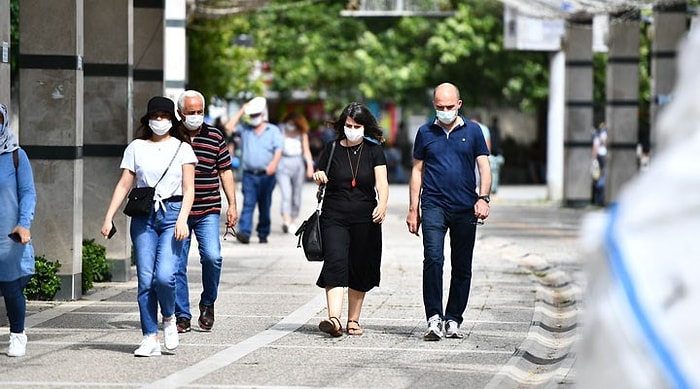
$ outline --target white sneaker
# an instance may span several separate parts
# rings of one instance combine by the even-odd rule
[[[27,337],[25,333],[10,333],[9,341],[9,345],[7,355],[11,357],[20,357],[25,355],[26,351]]]
[[[432,316],[432,317],[428,319],[428,328],[424,335],[424,340],[429,341],[439,341],[443,337],[442,324],[442,320],[438,314]]]
[[[173,350],[177,348],[179,344],[179,337],[176,323],[175,316],[173,316],[168,319],[163,319],[164,342],[167,350]]]
[[[288,225],[288,229],[290,234],[295,234],[298,228],[298,226],[294,223],[289,223]]]
[[[464,337],[463,333],[461,331],[457,322],[452,320],[448,320],[445,324],[445,328],[444,330],[446,339],[447,338],[458,338],[460,339]]]
[[[140,344],[139,348],[134,351],[134,355],[139,357],[161,356],[161,349],[160,344],[156,336],[152,335],[153,336],[145,336]]]

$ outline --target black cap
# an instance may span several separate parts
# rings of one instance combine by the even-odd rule
[[[143,125],[148,125],[149,118],[151,114],[158,112],[167,112],[171,115],[171,119],[174,123],[177,119],[176,115],[175,117],[174,102],[170,99],[165,97],[159,96],[155,96],[149,100],[147,113],[140,120]]]

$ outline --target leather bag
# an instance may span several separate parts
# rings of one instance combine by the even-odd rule
[[[320,224],[320,218],[323,198],[325,193],[325,183],[319,186],[317,194],[318,203],[315,211],[310,215],[308,219],[304,221],[294,234],[298,237],[297,248],[301,247],[308,261],[324,261],[321,225]],[[336,141],[334,139],[325,171],[328,175],[336,145]]]

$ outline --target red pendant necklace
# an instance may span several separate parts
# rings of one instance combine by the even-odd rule
[[[362,152],[363,144],[364,143],[360,143],[359,147],[352,152],[357,155],[359,151],[359,154],[357,160],[356,166],[354,170],[353,169],[352,161],[351,160],[349,151],[350,147],[346,148],[346,151],[351,171],[352,177],[351,185],[353,188],[356,187],[356,180],[357,174],[359,170],[359,165]]]

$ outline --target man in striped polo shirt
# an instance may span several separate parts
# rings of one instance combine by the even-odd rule
[[[190,229],[197,239],[202,269],[202,291],[199,303],[200,316],[197,323],[202,330],[210,331],[214,323],[214,304],[217,298],[222,265],[221,244],[219,237],[221,203],[220,186],[222,187],[228,203],[225,222],[227,227],[233,227],[238,221],[238,216],[233,175],[230,156],[225,138],[220,130],[203,122],[205,101],[203,94],[193,90],[187,90],[178,98],[178,113],[192,140],[192,147],[198,159],[195,171],[195,197],[188,221]],[[191,317],[187,276],[187,265],[192,233],[185,242],[176,273],[176,312],[178,332],[182,333],[191,331]]]

